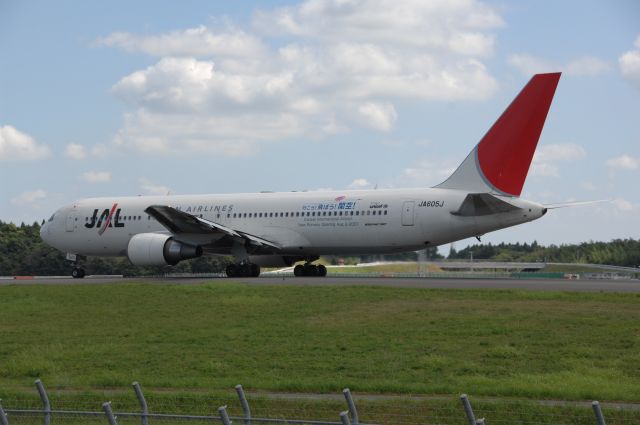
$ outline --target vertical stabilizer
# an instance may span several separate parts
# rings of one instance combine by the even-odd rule
[[[516,197],[520,196],[537,144],[561,74],[557,73],[535,74],[454,173],[445,181],[436,187],[441,188],[465,190],[479,192],[491,192]]]

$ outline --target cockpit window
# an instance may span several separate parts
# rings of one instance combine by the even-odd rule
[[[52,214],[50,218],[49,217],[48,222],[52,222],[54,218],[55,214],[56,213]]]

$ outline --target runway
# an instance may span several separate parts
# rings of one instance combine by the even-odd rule
[[[103,284],[121,284],[129,282],[142,282],[152,284],[177,284],[194,285],[209,282],[235,282],[248,285],[351,286],[376,286],[406,288],[445,289],[488,289],[587,292],[611,292],[640,293],[640,280],[572,280],[550,279],[481,279],[439,278],[339,277],[268,277],[252,278],[190,277],[152,278],[88,277],[83,279],[63,278],[41,278],[26,280],[0,280],[0,286],[13,285],[80,285]]]

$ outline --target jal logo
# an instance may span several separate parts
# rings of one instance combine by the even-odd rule
[[[119,222],[121,209],[117,207],[118,203],[114,203],[111,209],[104,209],[98,217],[99,209],[95,209],[91,218],[85,225],[86,228],[96,228],[100,229],[97,234],[101,235],[105,232],[107,228],[112,227],[124,227],[124,223]]]

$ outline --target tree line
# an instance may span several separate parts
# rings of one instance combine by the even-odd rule
[[[493,244],[477,244],[458,250],[452,247],[448,259],[484,259],[498,261],[589,263],[636,267],[640,265],[640,240],[628,239],[616,239],[609,242],[587,242],[576,244],[542,246],[537,243]],[[71,268],[63,253],[45,244],[39,237],[41,225],[35,221],[32,225],[7,223],[0,221],[0,276],[31,275],[68,275]],[[227,257],[213,256],[205,256],[192,260],[184,261],[175,266],[138,267],[131,264],[125,257],[89,257],[83,264],[89,274],[121,274],[129,276],[160,275],[168,272],[177,273],[220,273],[231,259]],[[411,252],[401,254],[360,257],[358,261],[384,260],[389,261],[416,261],[416,254]],[[435,248],[428,249],[427,258],[431,260],[443,258]]]
[[[496,261],[543,262],[604,264],[631,267],[640,267],[640,240],[628,239],[615,239],[609,242],[585,242],[578,244],[540,246],[535,240],[532,244],[524,243],[507,244],[503,243],[494,245],[490,243],[471,245],[459,251],[452,247],[448,259],[488,259]]]
[[[60,251],[45,244],[40,237],[40,224],[35,222],[31,225],[7,223],[0,221],[0,276],[41,275],[69,275],[71,271],[71,265],[65,259],[65,254]],[[228,259],[224,257],[214,256],[203,256],[194,260],[184,261],[173,267],[167,266],[142,267],[133,265],[124,257],[89,257],[82,264],[89,274],[122,274],[128,276],[137,276],[160,275],[168,272],[175,273],[218,273],[223,271]]]

